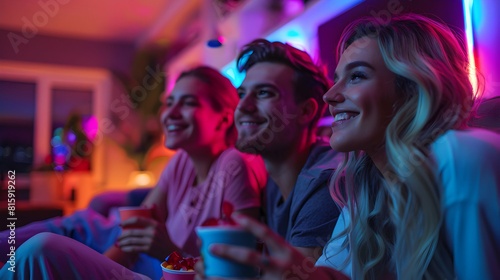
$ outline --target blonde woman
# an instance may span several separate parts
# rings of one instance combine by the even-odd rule
[[[265,227],[246,217],[235,218],[246,228],[265,241],[273,255],[269,257],[254,252],[221,245],[213,246],[212,251],[221,256],[260,266],[264,272],[262,279],[500,279],[500,136],[490,131],[466,128],[475,104],[474,92],[468,77],[468,62],[463,46],[445,24],[417,15],[406,15],[392,19],[389,23],[380,24],[374,19],[366,19],[354,22],[344,31],[338,50],[339,60],[334,77],[334,86],[323,96],[334,119],[330,141],[332,148],[345,153],[345,159],[334,174],[331,189],[334,200],[344,209],[331,238],[315,267],[313,263],[273,234]]]

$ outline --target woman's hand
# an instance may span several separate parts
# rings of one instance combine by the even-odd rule
[[[313,259],[305,256],[266,226],[251,218],[240,214],[235,214],[232,218],[245,229],[253,234],[266,244],[272,256],[267,256],[260,252],[246,248],[222,244],[214,244],[209,248],[212,254],[241,263],[258,267],[263,271],[261,279],[265,280],[298,279],[313,279],[317,280],[328,279],[349,279],[344,275],[337,271],[324,267],[315,267]],[[199,263],[197,270],[198,274],[202,273],[202,263]]]
[[[205,279],[204,269],[204,265],[203,258],[200,258],[196,263],[194,267],[194,269],[196,273],[194,280],[201,280]]]
[[[145,253],[162,261],[173,251],[177,250],[176,246],[171,241],[164,223],[152,218],[141,217],[137,216],[124,221],[120,224],[123,228],[122,234],[120,236],[117,240],[116,244],[124,253]],[[128,228],[130,227],[138,227],[136,228]]]

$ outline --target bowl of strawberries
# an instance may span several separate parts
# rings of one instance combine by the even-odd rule
[[[189,258],[183,258],[178,252],[174,252],[169,255],[161,265],[163,273],[163,280],[193,280],[195,276],[194,266],[197,260],[198,259],[187,257]]]

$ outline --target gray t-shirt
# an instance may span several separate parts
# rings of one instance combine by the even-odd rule
[[[269,227],[283,237],[293,246],[298,247],[323,247],[330,238],[340,212],[330,195],[328,187],[329,180],[334,170],[342,158],[342,154],[331,149],[327,142],[319,141],[312,148],[309,156],[297,179],[297,181],[287,200],[283,202],[283,197],[276,183],[269,176],[266,188],[266,218]]]

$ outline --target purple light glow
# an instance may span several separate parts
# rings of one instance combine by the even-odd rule
[[[64,171],[64,167],[61,165],[59,165],[53,168],[55,169],[53,170],[58,171]]]
[[[76,140],[76,135],[72,132],[74,131],[69,131],[67,135],[67,139],[68,143],[72,145],[74,144]]]

